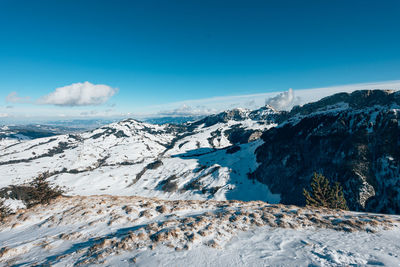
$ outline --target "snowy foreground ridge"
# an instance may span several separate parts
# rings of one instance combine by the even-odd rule
[[[111,266],[127,266],[135,264],[139,266],[265,266],[269,265],[290,266],[298,265],[305,266],[382,265],[395,266],[400,263],[400,216],[350,212],[322,209],[313,209],[260,202],[185,200],[171,201],[138,197],[121,197],[105,196],[90,196],[60,197],[48,205],[40,205],[28,210],[19,210],[15,215],[9,216],[0,228],[0,263],[4,265],[25,266],[39,265],[66,266],[94,265]]]
[[[234,109],[181,125],[155,125],[130,119],[107,125],[91,131],[53,136],[30,140],[0,139],[0,199],[15,212],[0,223],[0,266],[260,266],[400,266],[400,216],[376,214],[381,213],[400,214],[400,138],[400,93],[378,90],[336,95],[296,108],[289,112],[279,112],[268,106],[256,110]],[[320,170],[325,175],[342,183],[348,206],[353,210],[370,212],[351,212],[301,207],[305,204],[302,190],[310,185],[310,177],[315,170]],[[47,205],[24,209],[27,202],[27,184],[42,174],[50,184],[60,186],[65,194]],[[286,206],[278,203],[295,204],[300,206]]]

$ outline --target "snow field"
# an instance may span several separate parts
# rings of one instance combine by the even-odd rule
[[[0,263],[27,266],[38,264],[62,266],[97,264],[103,265],[122,264],[128,265],[132,261],[149,266],[159,259],[163,265],[171,265],[172,257],[182,263],[189,262],[199,267],[206,262],[211,263],[212,259],[224,265],[234,261],[237,266],[241,262],[251,264],[290,264],[297,260],[317,265],[391,263],[400,263],[399,236],[391,236],[400,232],[400,217],[376,214],[358,213],[335,210],[302,208],[262,202],[177,200],[169,201],[150,198],[105,196],[61,197],[55,200],[49,205],[37,206],[29,210],[19,210],[15,215],[9,216],[0,228]],[[210,248],[214,249],[210,254],[213,258],[205,259]],[[193,262],[192,256],[196,253],[202,255]],[[236,251],[237,255],[230,260],[226,258]],[[371,251],[367,256],[361,251]],[[167,253],[166,260],[161,257]]]

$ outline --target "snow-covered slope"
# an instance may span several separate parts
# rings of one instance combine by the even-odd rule
[[[263,133],[261,138],[264,142],[256,151],[257,159],[260,164],[251,176],[266,184],[273,193],[281,195],[281,203],[299,205],[304,205],[303,189],[309,186],[313,172],[322,173],[333,182],[339,181],[343,187],[348,206],[352,210],[376,212],[400,214],[400,92],[377,90],[354,91],[352,94],[342,93],[327,97],[317,102],[294,108],[290,113],[285,115],[286,119],[276,127]]]
[[[81,131],[89,128],[79,128],[71,126],[70,127],[66,127],[59,125],[26,124],[24,125],[14,125],[0,126],[0,143],[4,141],[11,140],[19,141],[20,140],[29,140],[46,137],[69,133],[73,133]]]
[[[267,106],[255,111],[237,109],[210,116],[184,125],[156,125],[130,120],[120,121],[86,133],[61,135],[26,141],[15,141],[0,142],[0,197],[16,211],[0,224],[0,265],[29,266],[41,265],[71,266],[99,264],[105,266],[188,266],[347,266],[379,265],[396,266],[400,264],[400,217],[396,215],[384,215],[281,205],[272,203],[302,201],[301,190],[308,185],[311,172],[321,170],[333,179],[342,179],[349,205],[356,208],[367,195],[372,200],[364,206],[392,212],[398,208],[399,186],[399,95],[387,92],[362,91],[350,95],[341,94],[286,112],[278,112]],[[67,196],[57,198],[49,204],[18,210],[24,204],[8,197],[19,198],[17,188],[45,171],[48,181],[64,188]],[[371,198],[368,189],[374,186],[375,198]]]
[[[304,205],[303,189],[309,186],[313,172],[321,172],[333,182],[339,181],[343,187],[348,205],[352,210],[400,214],[400,118],[400,93],[380,90],[363,90],[349,94],[341,93],[293,109],[289,112],[278,112],[268,106],[256,110],[236,109],[209,116],[194,122],[178,125],[157,125],[130,120],[114,123],[89,132],[55,136],[27,141],[14,141],[10,143],[0,143],[0,188],[26,183],[45,171],[49,171],[49,181],[64,187],[67,195],[86,195],[105,194],[129,196],[133,195],[171,199],[217,199],[262,200],[274,203]]]
[[[393,216],[349,212],[333,210],[300,208],[295,206],[273,205],[262,202],[220,201],[172,201],[135,197],[93,196],[89,197],[60,197],[48,205],[35,207],[29,210],[23,210],[8,218],[0,228],[0,264],[19,266],[84,266],[96,264],[103,266],[129,266],[135,264],[139,266],[315,266],[349,266],[380,265],[397,266],[400,262],[400,216]]]
[[[25,183],[42,173],[48,171],[50,181],[63,187],[68,195],[93,195],[100,194],[149,196],[170,199],[230,199],[279,201],[279,195],[272,195],[264,184],[247,179],[247,173],[254,171],[257,166],[255,162],[254,151],[261,143],[258,139],[263,131],[276,125],[273,120],[278,113],[268,106],[255,111],[238,109],[207,117],[201,120],[183,125],[156,125],[137,121],[132,119],[110,124],[89,132],[56,136],[2,145],[0,152],[0,188]]]

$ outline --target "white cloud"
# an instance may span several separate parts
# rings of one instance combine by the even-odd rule
[[[18,92],[12,92],[7,95],[6,100],[7,103],[29,103],[31,102],[30,97],[19,97],[17,93]]]
[[[200,99],[195,99],[171,103],[155,106],[151,106],[146,108],[148,115],[154,116],[154,114],[166,114],[176,112],[176,114],[184,114],[184,110],[196,110],[196,107],[201,107],[205,110],[209,110],[215,113],[230,109],[237,107],[255,109],[264,105],[270,99],[275,99],[275,104],[277,104],[283,109],[289,109],[294,105],[302,105],[311,102],[317,101],[322,98],[336,93],[343,92],[349,93],[356,90],[371,89],[387,89],[400,90],[400,80],[396,80],[394,81],[389,81],[370,83],[366,83],[352,84],[336,86],[316,88],[306,89],[298,89],[290,91],[272,92],[255,94],[226,96],[222,96]]]
[[[296,90],[296,95],[298,96],[298,100],[296,104],[302,105],[308,103],[317,101],[323,98],[334,94],[343,92],[350,93],[357,90],[376,89],[381,89],[400,90],[400,80],[395,80],[393,81],[389,81],[369,83],[350,84],[337,86],[326,87],[306,89],[300,89]]]
[[[207,108],[204,106],[194,106],[196,107],[186,105],[186,104],[181,105],[183,106],[174,109],[161,111],[156,115],[165,116],[190,116],[203,115],[207,115],[212,114],[216,112],[216,110],[211,108]]]
[[[94,117],[116,117],[120,118],[131,117],[143,119],[147,117],[164,116],[183,116],[206,115],[219,112],[237,107],[255,109],[265,105],[267,99],[277,99],[276,97],[285,91],[266,92],[265,93],[215,97],[200,99],[195,99],[144,107],[136,107],[134,106],[122,107],[118,102],[114,111],[105,110],[113,108],[113,104],[109,103],[99,110],[97,114],[85,109],[69,109],[66,115],[69,118],[78,118],[83,116]],[[341,92],[351,92],[355,90],[370,89],[389,89],[400,90],[400,80],[395,81],[390,81],[371,83],[349,84],[345,85],[317,88],[304,89],[294,88],[293,99],[292,105],[301,105],[306,103],[313,102],[330,95]],[[0,113],[9,114],[9,118],[21,118],[25,119],[29,117],[44,118],[57,117],[58,113],[66,112],[65,110],[61,111],[58,107],[39,105],[41,106],[17,107],[19,108],[8,109],[4,106],[0,108]],[[108,100],[117,90],[104,85],[110,93],[98,101],[91,101],[97,103]],[[74,105],[85,103],[82,97],[77,97],[75,101]],[[68,100],[61,103],[59,101],[57,106],[64,106],[71,105],[72,100],[67,104]],[[32,101],[29,103],[39,103],[49,99],[41,98],[40,101]],[[28,98],[19,97],[15,93],[10,96],[17,96],[19,100],[27,100]],[[96,87],[99,85],[94,85],[87,83],[91,87]],[[48,97],[53,94],[56,95],[57,89]],[[54,98],[52,102],[47,104],[55,104]],[[287,92],[288,100],[291,93]],[[73,98],[68,95],[67,99]],[[71,87],[72,85],[65,87]]]
[[[99,112],[95,110],[90,110],[92,111],[84,111],[79,114],[82,116],[93,116],[98,114]]]
[[[5,113],[0,113],[0,118],[4,118],[9,117],[9,114]]]
[[[301,101],[299,97],[295,98],[294,91],[291,87],[288,91],[279,93],[279,94],[273,97],[268,98],[265,100],[265,104],[273,107],[278,110],[288,110],[292,108],[296,103]]]
[[[100,85],[95,85],[89,82],[85,82],[83,83],[76,83],[66,86],[54,89],[55,91],[45,96],[38,100],[38,104],[47,104],[61,106],[82,106],[99,105],[105,103],[109,99],[116,93],[117,93],[117,89],[111,87],[106,85],[98,84]]]

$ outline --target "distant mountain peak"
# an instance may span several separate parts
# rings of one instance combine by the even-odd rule
[[[265,121],[273,121],[276,115],[280,113],[270,106],[264,106],[260,108],[255,110],[243,108],[236,108],[218,113],[219,114],[210,115],[206,117],[194,122],[193,124],[198,125],[203,124],[207,127],[214,125],[218,123],[226,123],[229,121],[242,121],[246,120]]]
[[[378,106],[389,106],[393,105],[400,106],[400,92],[392,90],[387,90],[376,89],[372,90],[358,90],[351,93],[338,93],[321,99],[321,100],[303,105],[304,106],[296,106],[290,111],[289,116],[297,114],[305,115],[322,110],[337,109],[338,106],[355,109],[361,109],[369,107]]]

